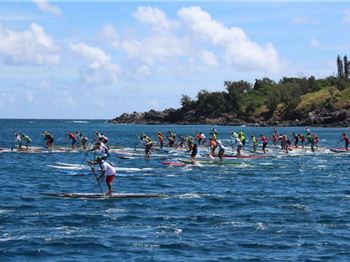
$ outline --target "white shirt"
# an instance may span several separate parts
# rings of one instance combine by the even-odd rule
[[[107,162],[103,161],[100,166],[101,166],[101,170],[103,170],[106,176],[112,176],[116,174],[116,169],[113,167]]]
[[[225,150],[226,149],[221,142],[217,141],[217,146],[219,150]]]
[[[17,142],[21,142],[22,140],[21,136],[20,135],[16,135],[15,140]]]
[[[238,144],[238,146],[243,146],[243,145],[240,139],[239,138],[235,138],[234,142],[235,140],[235,144]]]
[[[106,147],[102,142],[100,146],[97,150],[96,148],[96,153],[102,157],[106,157],[108,156],[107,151],[108,151]]]

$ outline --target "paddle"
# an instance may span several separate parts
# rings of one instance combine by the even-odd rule
[[[92,172],[95,176],[96,180],[98,184],[102,195],[104,195],[100,182],[94,168],[90,162],[88,162]]]
[[[13,129],[12,132],[12,138],[11,151],[12,152],[15,146],[15,140],[14,136],[15,134]]]
[[[338,141],[337,144],[335,148],[338,148],[339,143],[343,141],[342,139]]]
[[[137,145],[138,145],[139,141],[138,142],[139,136],[136,136],[136,142],[134,147],[133,156],[134,157],[135,157]]]
[[[65,141],[64,148],[65,146],[65,151],[67,151],[66,147],[67,141],[67,133],[65,131],[65,137],[64,135],[65,139]]]
[[[88,148],[87,148],[83,159],[81,163],[81,165],[83,165],[87,157],[89,152],[90,152],[92,144],[93,145],[94,145],[94,141],[91,141],[89,144]]]

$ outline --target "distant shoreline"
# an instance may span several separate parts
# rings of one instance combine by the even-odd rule
[[[237,120],[233,122],[220,122],[220,119],[217,118],[213,119],[205,119],[208,121],[178,121],[174,122],[157,120],[156,121],[145,118],[144,115],[146,113],[136,113],[139,117],[135,117],[135,112],[131,114],[125,113],[118,117],[108,121],[108,123],[117,124],[131,124],[154,125],[206,125],[229,126],[235,126],[258,127],[308,127],[316,127],[339,128],[348,128],[349,126],[347,121],[342,122],[322,123],[314,123],[306,121],[265,121],[249,122]]]

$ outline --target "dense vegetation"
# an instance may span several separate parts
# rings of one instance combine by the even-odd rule
[[[338,76],[332,76],[322,79],[317,79],[313,76],[307,77],[284,77],[277,82],[268,78],[256,79],[254,83],[243,81],[224,81],[225,90],[220,92],[210,92],[206,90],[201,90],[194,99],[186,95],[182,96],[180,109],[171,109],[159,112],[153,110],[143,113],[124,114],[113,121],[116,122],[171,123],[205,123],[228,124],[250,123],[261,124],[278,124],[282,123],[289,124],[340,125],[345,126],[350,123],[350,63],[345,55],[342,61],[339,55],[337,59]]]
[[[323,102],[323,106],[331,106],[338,100],[342,100],[342,91],[350,87],[350,81],[347,79],[342,79],[334,77],[328,77],[324,79],[316,79],[312,76],[307,78],[289,78],[285,77],[277,83],[269,78],[257,79],[254,84],[249,83],[245,81],[232,82],[228,81],[224,83],[226,90],[221,92],[210,92],[203,90],[198,93],[196,99],[192,99],[186,95],[183,95],[181,100],[182,112],[192,111],[198,117],[218,117],[224,114],[234,114],[237,118],[251,116],[260,116],[267,120],[278,113],[282,119],[293,119],[298,118],[298,110],[302,114],[303,109],[312,110],[320,106],[320,102]],[[307,94],[312,94],[316,95],[322,90],[325,94],[320,101],[320,96],[307,96]],[[342,107],[350,106],[350,101],[346,98]],[[310,107],[303,108],[300,104]]]

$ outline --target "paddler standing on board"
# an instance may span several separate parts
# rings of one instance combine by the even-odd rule
[[[15,142],[18,143],[19,147],[19,151],[20,150],[22,149],[22,145],[26,146],[26,149],[28,149],[31,144],[32,140],[29,136],[23,133],[18,133],[20,134],[15,134]]]
[[[202,144],[202,145],[206,143],[206,137],[203,132],[200,132],[200,139],[199,143],[200,141],[199,145]]]
[[[211,136],[211,139],[214,139],[216,141],[218,138],[218,132],[216,128],[213,128],[211,134],[210,132]]]
[[[210,150],[209,155],[210,158],[214,158],[215,156],[215,151],[217,146],[215,136],[214,138],[214,134],[210,139],[209,150]]]
[[[278,136],[278,132],[276,128],[273,128],[272,136],[271,137],[274,145],[277,145],[279,134]]]
[[[88,152],[92,151],[96,151],[95,152],[102,160],[106,160],[109,156],[110,152],[109,151],[109,147],[100,141],[97,141],[92,149],[88,150]]]
[[[145,134],[143,134],[140,138],[145,148],[145,159],[149,159],[150,157],[151,151],[153,144],[153,142],[150,137],[149,137]]]
[[[108,137],[101,133],[97,132],[96,133],[96,140],[100,141],[104,144],[106,145],[108,142]]]
[[[160,147],[160,149],[163,149],[164,143],[164,137],[162,133],[163,132],[158,132],[157,135]]]
[[[188,150],[192,150],[193,144],[194,146],[194,141],[192,137],[191,136],[187,136],[186,138],[187,146]]]
[[[24,145],[28,150],[28,148],[31,144],[32,140],[29,136],[23,133],[21,133],[21,138]]]
[[[258,141],[255,135],[252,135],[251,138],[252,145],[253,147],[253,151],[256,152],[258,144]]]
[[[48,149],[52,149],[54,141],[54,136],[50,133],[47,131],[46,131],[41,135],[43,136],[45,141],[46,141],[46,148]]]
[[[268,143],[268,139],[262,134],[260,136],[260,140],[262,143],[262,148],[265,155],[266,153],[266,147]]]
[[[89,140],[87,136],[85,136],[80,132],[78,132],[78,136],[80,141],[80,147],[84,149],[87,149],[87,144],[88,140]]]
[[[175,143],[176,138],[176,134],[174,132],[170,131],[168,133],[168,138],[167,136],[168,140],[168,145],[169,147],[173,147]]]
[[[17,143],[20,151],[22,147],[22,140],[21,135],[16,133],[15,135],[14,133],[15,139],[14,137],[14,142],[16,145]]]
[[[97,177],[98,180],[102,178],[104,176],[106,176],[106,180],[105,181],[108,188],[108,190],[106,193],[107,196],[112,196],[112,183],[116,175],[116,169],[110,164],[106,161],[104,161],[101,157],[97,157],[95,161],[88,161],[89,164],[94,165],[99,165],[100,169],[100,175],[98,176]]]
[[[242,142],[243,148],[245,147],[246,139],[245,133],[242,131],[241,130],[238,134],[238,136],[241,142]]]
[[[236,145],[237,156],[241,155],[241,150],[243,149],[243,145],[237,133],[235,132],[233,132],[232,135],[233,140],[235,147]]]
[[[307,145],[310,144],[311,150],[313,153],[315,150],[315,136],[310,133],[308,133],[306,137],[307,141]]]
[[[349,138],[346,133],[343,133],[342,136],[342,140],[344,141],[345,145],[344,146],[347,152],[348,150],[349,142]]]
[[[292,134],[294,142],[294,147],[298,148],[299,138],[299,133],[297,136],[295,132],[292,133]]]
[[[221,140],[217,140],[216,142],[218,150],[218,156],[221,162],[223,160],[224,152],[225,154],[225,149],[226,149],[222,143]]]
[[[75,149],[76,141],[77,143],[77,138],[72,132],[68,132],[67,135],[68,135],[68,139],[71,140],[71,145],[72,149]]]
[[[279,141],[280,139],[281,145],[282,150],[286,153],[288,153],[289,147],[291,143],[287,135],[283,134],[285,135],[280,135],[278,138]]]
[[[191,160],[193,165],[195,164],[195,160],[197,153],[197,144],[193,144],[193,146],[191,150]]]

